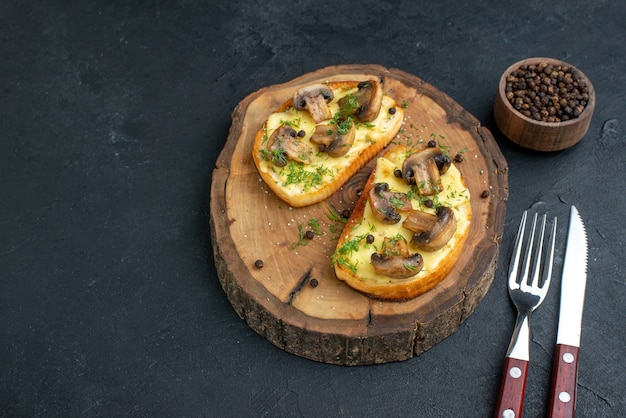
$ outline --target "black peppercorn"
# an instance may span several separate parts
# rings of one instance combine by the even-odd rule
[[[577,72],[569,66],[541,62],[536,64],[523,65],[513,71],[505,78],[506,82],[504,90],[507,99],[514,108],[527,117],[546,122],[559,122],[579,117],[587,104],[589,93],[589,88]]]
[[[423,203],[425,207],[430,208],[432,208],[434,205],[434,203],[432,199],[426,199]]]
[[[312,278],[309,283],[311,287],[315,288],[316,287],[319,285],[319,281],[315,278]]]
[[[454,158],[454,162],[458,163],[463,162],[464,158],[462,154],[458,153],[457,153]]]
[[[314,232],[311,230],[307,230],[304,235],[305,238],[310,240],[314,238]]]
[[[344,209],[341,214],[342,218],[347,219],[350,217],[351,213],[352,212],[348,209]]]
[[[488,190],[484,190],[481,194],[480,197],[482,198],[486,198],[490,196],[490,192]]]
[[[372,234],[368,234],[366,238],[366,243],[368,244],[372,244],[374,242],[375,238]]]
[[[397,178],[402,178],[402,171],[400,169],[396,169],[394,172],[394,176]]]
[[[298,136],[299,137],[303,137],[307,134],[306,133],[304,130],[300,130],[300,132],[299,130],[297,134]]]
[[[396,109],[395,107],[391,107],[390,109],[389,107],[388,113],[392,115],[396,114]]]
[[[258,259],[257,259],[254,264],[256,268],[260,269],[261,268],[265,265],[264,264],[262,260]]]
[[[427,144],[428,147],[430,148],[434,148],[438,145],[437,144],[435,140],[430,140]]]

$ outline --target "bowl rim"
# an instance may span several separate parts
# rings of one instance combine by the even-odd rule
[[[577,67],[565,61],[559,59],[547,57],[532,57],[520,60],[510,65],[503,73],[500,78],[498,85],[498,95],[506,108],[525,121],[537,125],[552,128],[572,125],[583,122],[588,113],[594,112],[595,104],[595,90],[588,76]],[[514,108],[506,97],[505,91],[506,79],[514,70],[518,69],[521,65],[533,63],[538,63],[543,61],[556,64],[566,65],[574,69],[586,82],[589,89],[589,99],[583,111],[578,117],[567,121],[553,122],[538,121],[523,114],[518,110]]]

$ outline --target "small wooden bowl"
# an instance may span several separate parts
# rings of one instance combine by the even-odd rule
[[[595,92],[589,78],[575,67],[565,62],[550,58],[537,57],[522,60],[510,66],[503,74],[499,82],[494,108],[494,115],[497,126],[505,136],[515,143],[526,148],[539,151],[556,151],[568,148],[579,142],[585,135],[589,127],[595,105]],[[524,115],[513,107],[507,99],[505,90],[507,77],[522,65],[538,64],[543,62],[554,65],[566,65],[577,71],[578,77],[586,82],[589,90],[589,99],[582,113],[576,118],[560,122],[549,122],[539,121]]]

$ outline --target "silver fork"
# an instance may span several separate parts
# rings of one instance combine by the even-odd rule
[[[540,231],[536,234],[537,213],[534,214],[530,232],[526,236],[525,231],[527,216],[526,210],[522,215],[511,261],[509,268],[509,277],[508,281],[509,295],[517,310],[517,318],[515,327],[507,353],[504,366],[495,416],[501,418],[508,418],[521,417],[529,361],[530,341],[530,334],[529,321],[531,314],[543,301],[548,291],[552,273],[557,220],[555,216],[553,223],[546,253],[544,254],[544,238],[546,223],[546,214],[542,216]],[[520,256],[525,245],[525,253],[523,262],[520,266]],[[543,267],[541,262],[543,258]]]

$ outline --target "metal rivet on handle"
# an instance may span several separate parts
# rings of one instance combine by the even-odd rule
[[[503,411],[502,416],[504,418],[515,418],[515,413],[513,410],[509,409]]]
[[[563,357],[563,361],[564,361],[567,363],[572,363],[574,360],[574,355],[571,353],[564,353],[562,359]]]
[[[511,377],[512,377],[516,379],[518,378],[522,375],[521,370],[517,367],[512,367],[509,372]]]
[[[566,403],[570,401],[571,397],[569,393],[567,392],[560,392],[558,396],[559,400],[564,403]]]

